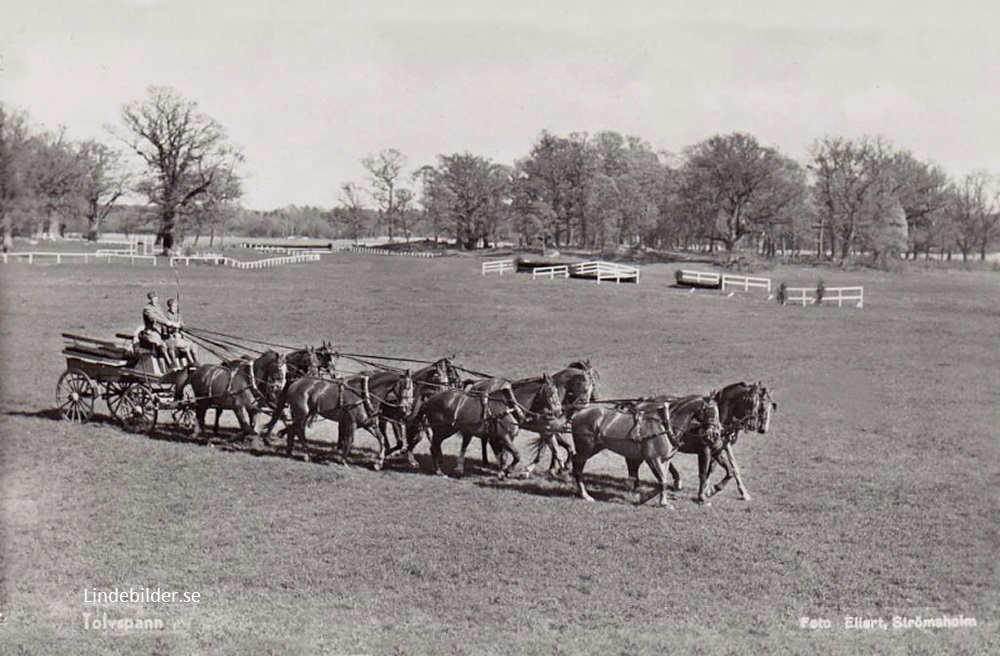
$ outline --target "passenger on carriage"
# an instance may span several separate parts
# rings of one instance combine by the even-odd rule
[[[174,362],[180,365],[182,359],[186,360],[186,364],[197,364],[197,346],[183,335],[183,323],[180,313],[177,299],[171,298],[167,300],[166,318],[176,324],[176,328],[169,327],[165,328],[164,339],[167,351],[171,353]]]
[[[178,323],[168,318],[158,304],[158,295],[154,290],[147,294],[148,302],[142,311],[143,325],[143,330],[139,333],[140,341],[145,341],[154,348],[158,355],[162,357],[171,369],[176,368],[176,363],[172,353],[168,349],[164,340],[164,336],[167,330],[181,328]]]

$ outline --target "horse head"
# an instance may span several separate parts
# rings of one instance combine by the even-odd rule
[[[331,375],[335,375],[335,362],[337,354],[332,348],[332,344],[323,339],[322,345],[314,350],[314,355],[316,359],[317,371],[317,376],[319,372],[325,371]]]
[[[563,403],[559,390],[552,377],[547,373],[543,373],[540,386],[534,397],[530,410],[533,414],[547,418],[556,418],[562,416],[563,412]]]
[[[394,388],[401,411],[407,415],[412,411],[415,401],[414,383],[410,370],[406,370],[400,377]]]
[[[764,434],[768,432],[772,411],[777,410],[777,403],[773,401],[772,391],[767,389],[760,380],[751,387],[753,393],[756,419],[756,424],[755,428],[758,433]]]
[[[716,439],[722,434],[722,427],[718,403],[716,399],[717,392],[714,392],[702,398],[702,405],[694,412],[694,417],[705,429],[709,437]]]

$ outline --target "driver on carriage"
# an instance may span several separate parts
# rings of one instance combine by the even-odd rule
[[[166,327],[164,334],[166,348],[175,363],[180,363],[178,356],[184,357],[188,364],[197,364],[197,350],[195,345],[183,335],[183,323],[180,313],[177,299],[171,298],[167,300],[166,318],[176,324],[177,328]]]
[[[158,295],[154,290],[147,294],[148,302],[142,311],[143,327],[139,334],[140,339],[152,345],[156,351],[166,362],[171,369],[176,368],[175,358],[165,344],[164,336],[169,329],[180,329],[180,324],[168,318],[158,304]]]

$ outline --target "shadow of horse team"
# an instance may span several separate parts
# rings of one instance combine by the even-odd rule
[[[214,434],[218,434],[219,416],[225,409],[235,412],[243,439],[250,438],[253,451],[268,451],[273,431],[281,422],[286,456],[293,456],[297,441],[307,461],[318,456],[345,463],[351,452],[358,427],[374,435],[378,445],[373,468],[383,470],[390,455],[401,454],[412,468],[419,467],[413,452],[425,435],[429,438],[433,472],[444,477],[442,443],[457,433],[462,439],[453,474],[463,476],[467,449],[474,436],[481,439],[483,465],[489,465],[487,446],[494,451],[500,479],[510,477],[522,459],[513,443],[521,429],[538,435],[530,442],[536,456],[519,474],[529,478],[547,447],[551,454],[549,475],[565,475],[571,466],[579,497],[593,502],[584,482],[585,464],[604,449],[625,457],[633,500],[640,505],[658,494],[660,506],[670,507],[668,491],[682,489],[680,475],[671,459],[679,452],[698,456],[699,484],[696,501],[706,504],[734,478],[742,500],[750,499],[732,451],[741,431],[768,432],[772,413],[777,407],[772,392],[760,382],[732,384],[709,394],[609,400],[599,400],[596,391],[600,376],[589,361],[577,361],[552,374],[512,381],[464,370],[445,357],[416,371],[384,366],[357,374],[339,375],[334,368],[339,355],[325,343],[319,348],[307,347],[284,355],[270,350],[255,359],[193,366],[177,373],[174,379],[176,399],[187,399],[195,408],[194,434],[206,442],[206,411],[216,409]],[[334,450],[314,451],[306,438],[306,431],[319,417],[337,422],[338,436]],[[645,462],[659,485],[652,493],[641,495],[639,473]],[[716,463],[724,470],[724,478],[709,488],[709,479]],[[260,414],[271,415],[261,434],[255,428]],[[477,377],[463,380],[460,370]],[[663,465],[672,477],[668,484]]]

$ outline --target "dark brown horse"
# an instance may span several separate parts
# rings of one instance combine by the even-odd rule
[[[441,445],[444,440],[456,433],[461,433],[463,441],[461,453],[456,472],[460,474],[464,471],[464,453],[472,436],[479,436],[497,444],[503,451],[512,454],[511,462],[498,473],[499,477],[504,478],[515,468],[520,458],[513,444],[520,422],[524,420],[524,414],[508,383],[499,383],[491,394],[479,394],[459,389],[449,389],[430,397],[409,419],[408,423],[424,423],[431,431],[431,451],[435,473],[442,476],[441,464],[442,456]],[[557,390],[549,378],[541,384],[534,398],[528,408],[540,416],[561,409]]]
[[[377,419],[379,431],[388,443],[387,428],[390,422],[390,416],[407,416],[412,412],[415,396],[415,387],[413,378],[409,371],[384,370],[359,374],[345,380],[350,389],[361,390],[365,404],[365,408],[369,415]],[[346,457],[352,448],[356,426],[341,430],[341,437],[338,443],[342,457]],[[399,425],[393,421],[393,432],[397,445],[386,450],[385,457],[405,447]]]
[[[282,396],[279,414],[287,406],[291,411],[291,423],[281,431],[280,435],[287,437],[286,454],[292,455],[295,438],[298,437],[306,451],[307,461],[309,456],[305,432],[307,425],[318,416],[333,420],[338,423],[340,445],[349,443],[349,435],[357,427],[365,428],[375,436],[379,444],[379,453],[373,467],[379,471],[383,466],[386,450],[386,441],[365,397],[366,393],[363,388],[356,388],[344,380],[319,378],[305,375],[289,385]]]
[[[571,421],[575,413],[587,404],[597,401],[596,387],[600,377],[598,371],[592,367],[588,359],[571,363],[566,367],[551,376],[559,392],[566,422]],[[572,440],[566,437],[558,430],[538,434],[539,438],[535,443],[535,458],[525,469],[525,475],[529,476],[541,460],[543,447],[547,446],[551,452],[549,470],[550,474],[567,469],[575,452]],[[567,453],[565,461],[559,457],[558,446],[562,447]]]
[[[287,374],[287,363],[283,354],[268,351],[254,360],[237,360],[220,365],[208,364],[193,366],[173,374],[172,381],[175,386],[175,399],[179,401],[184,398],[185,387],[190,387],[194,397],[196,422],[193,435],[198,436],[205,430],[205,416],[209,408],[216,408],[218,413],[225,409],[233,411],[240,425],[242,435],[255,435],[256,416],[261,407],[284,387]],[[216,414],[215,432],[218,433],[218,414]]]
[[[509,382],[496,378],[485,379],[474,383],[465,388],[471,394],[486,395],[497,393],[505,387],[509,386],[519,407],[525,416],[519,424],[520,429],[538,433],[539,441],[552,439],[566,423],[562,400],[566,393],[556,385],[552,376],[544,373],[542,376]],[[487,463],[486,446],[490,440],[483,436],[483,463]],[[554,398],[546,398],[540,391],[556,390]],[[525,471],[525,476],[529,476],[539,457]],[[495,453],[500,454],[501,448],[499,443],[492,442]],[[464,462],[464,446],[458,462]]]
[[[663,399],[646,400],[613,407],[601,404],[593,404],[582,409],[574,417],[571,424],[576,453],[573,457],[574,474],[580,497],[591,502],[593,498],[587,493],[583,480],[584,467],[590,458],[605,448],[623,456],[632,468],[632,463],[637,463],[636,468],[644,462],[650,467],[660,486],[660,506],[670,506],[667,496],[668,488],[661,465],[677,452],[678,444],[676,436],[700,429],[717,435],[721,433],[718,405],[710,396],[702,396],[676,403]],[[633,491],[638,492],[638,478],[633,476]]]
[[[732,450],[741,430],[754,431],[761,434],[768,433],[772,412],[778,408],[771,391],[760,382],[751,384],[740,382],[729,385],[716,393],[722,427],[721,450],[718,443],[708,445],[711,455],[700,489],[699,496],[709,497],[721,491],[731,479],[735,479],[742,500],[750,500],[750,495],[744,485]],[[724,468],[726,476],[706,493],[704,488],[716,462]],[[682,453],[698,453],[700,458],[705,446],[699,440],[683,440],[680,449]],[[681,490],[680,474],[671,461],[668,467],[676,489]]]

